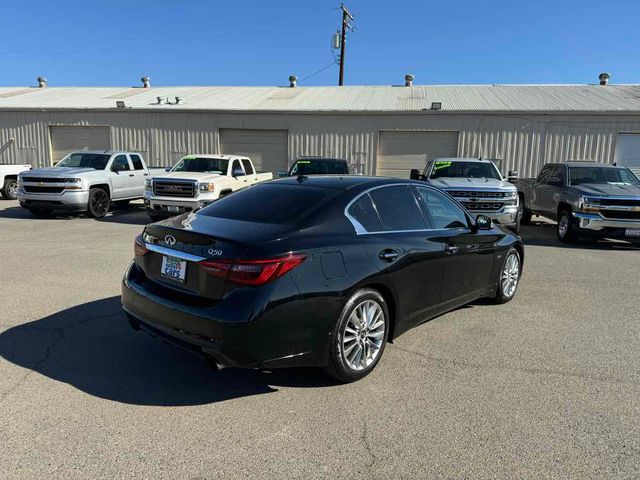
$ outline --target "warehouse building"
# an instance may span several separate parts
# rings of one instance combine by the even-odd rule
[[[42,77],[38,87],[0,87],[0,163],[30,163],[34,166],[50,166],[70,151],[84,149],[121,149],[141,152],[151,165],[170,165],[187,153],[217,153],[250,155],[260,170],[276,172],[287,168],[299,155],[334,156],[348,159],[359,173],[408,177],[410,169],[423,167],[427,158],[463,156],[499,159],[501,171],[518,170],[521,176],[534,176],[545,161],[584,160],[624,163],[640,169],[640,85],[612,85],[605,74],[598,85],[477,85],[435,86],[415,85],[408,74],[402,86],[298,87],[293,76],[288,87],[152,87],[147,76],[140,87],[50,87]]]

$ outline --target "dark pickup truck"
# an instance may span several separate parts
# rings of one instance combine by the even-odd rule
[[[318,175],[348,175],[352,173],[349,163],[343,159],[316,157],[304,157],[298,159],[291,167],[288,172],[278,172],[279,177]]]
[[[521,223],[528,224],[533,213],[557,221],[557,235],[562,242],[573,242],[581,236],[605,238],[620,238],[633,242],[640,242],[640,180],[627,168],[613,165],[590,162],[567,162],[563,163],[549,163],[544,166],[536,179],[524,179],[517,181]]]

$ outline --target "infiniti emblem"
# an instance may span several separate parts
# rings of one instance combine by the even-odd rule
[[[175,245],[176,241],[175,237],[174,237],[171,235],[166,235],[164,239],[164,240],[166,244],[171,246]]]

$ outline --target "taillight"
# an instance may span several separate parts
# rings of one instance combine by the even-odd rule
[[[137,256],[142,256],[148,254],[151,250],[147,249],[144,241],[141,236],[137,236],[135,239],[134,244],[134,255]]]
[[[292,254],[288,256],[273,259],[247,260],[225,260],[211,261],[207,260],[198,262],[202,269],[209,274],[216,276],[241,285],[256,286],[265,284],[282,276],[303,262],[307,256],[303,255],[296,255]]]

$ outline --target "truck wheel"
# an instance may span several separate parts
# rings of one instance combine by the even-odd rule
[[[558,218],[557,229],[557,235],[559,240],[564,243],[573,243],[577,240],[578,236],[577,232],[577,228],[571,214],[570,210],[562,210]]]
[[[109,211],[110,201],[108,193],[104,189],[100,188],[94,188],[90,190],[88,202],[88,212],[91,217],[96,218],[101,218],[105,216]]]
[[[518,212],[518,216],[520,220],[520,224],[527,225],[531,224],[532,212],[524,207],[524,200],[523,196],[520,196],[519,201]]]
[[[11,200],[15,200],[17,197],[17,192],[18,188],[16,179],[12,179],[8,178],[10,179],[5,179],[4,184],[1,191],[2,195],[5,199]]]
[[[52,213],[52,209],[44,208],[28,208],[29,212],[36,217],[40,217],[39,218],[48,216]]]

